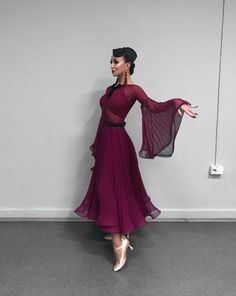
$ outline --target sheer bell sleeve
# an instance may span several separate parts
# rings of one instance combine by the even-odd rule
[[[175,139],[177,134],[184,114],[181,116],[178,112],[179,107],[184,104],[191,105],[191,103],[187,101],[180,98],[175,98],[162,102],[158,102],[148,97],[147,95],[141,87],[137,86],[135,90],[135,95],[137,100],[141,103],[142,123],[142,144],[141,148],[139,152],[139,156],[143,158],[153,158],[157,156],[171,157],[174,152]]]

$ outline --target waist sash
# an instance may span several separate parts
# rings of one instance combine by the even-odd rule
[[[110,121],[106,120],[104,120],[104,124],[107,126],[112,127],[123,127],[127,124],[126,123],[125,121],[120,123],[114,123]]]

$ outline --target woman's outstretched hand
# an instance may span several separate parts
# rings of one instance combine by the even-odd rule
[[[196,108],[199,106],[190,106],[186,104],[183,104],[182,106],[178,108],[178,112],[181,118],[183,116],[184,112],[190,116],[190,117],[195,118],[197,117],[195,116],[199,114],[195,112],[191,112],[193,111],[189,108]]]

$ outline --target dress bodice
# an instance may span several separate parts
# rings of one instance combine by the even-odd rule
[[[108,87],[105,93],[101,98],[100,101],[100,105],[102,109],[102,114],[104,119],[107,120],[111,121],[115,123],[119,123],[124,121],[127,115],[134,104],[136,102],[131,97],[127,96],[127,93],[126,88],[132,86],[130,85],[122,85],[116,89],[115,90],[110,97],[109,95],[108,95],[111,89],[111,86]]]
[[[104,94],[100,99],[100,104],[102,112],[94,143],[90,146],[95,154],[95,149],[96,145],[99,140],[99,135],[103,126],[103,121],[108,120],[115,123],[123,122],[132,107],[137,100],[140,104],[142,116],[142,146],[138,156],[145,158],[153,158],[156,156],[170,157],[174,151],[174,142],[182,120],[182,116],[178,113],[178,109],[184,104],[191,105],[191,103],[181,98],[173,98],[163,102],[159,102],[150,98],[141,87],[135,84],[123,84],[113,89],[113,85],[108,86]]]

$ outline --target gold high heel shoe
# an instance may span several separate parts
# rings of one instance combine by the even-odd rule
[[[132,251],[133,249],[133,248],[130,244],[129,240],[126,238],[122,240],[121,241],[121,245],[113,250],[116,252],[119,249],[121,249],[121,255],[120,262],[115,264],[113,268],[113,271],[117,271],[121,269],[124,265],[127,259],[127,257],[126,253],[128,246]]]

